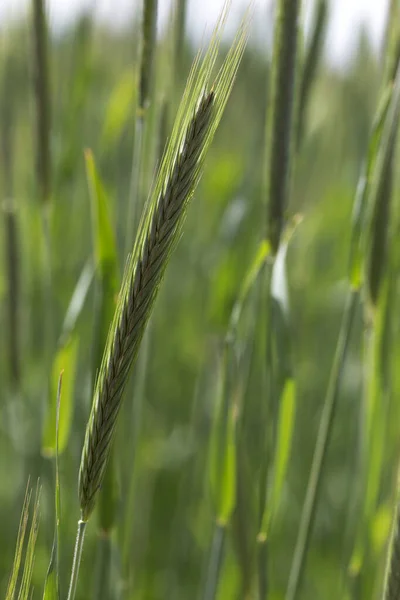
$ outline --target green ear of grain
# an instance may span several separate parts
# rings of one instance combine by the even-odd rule
[[[61,398],[61,392],[63,373],[62,371],[59,376],[58,384],[56,405],[57,407],[55,425],[56,437],[55,460],[55,522],[53,542],[50,560],[46,576],[43,596],[43,600],[59,600],[60,596],[59,587],[59,533],[61,514],[60,481],[59,476],[59,461],[58,457],[59,437],[60,408]]]
[[[93,510],[99,488],[102,483],[124,389],[128,374],[135,359],[161,282],[171,253],[177,243],[188,204],[199,181],[206,153],[222,114],[231,89],[247,38],[247,21],[243,24],[216,79],[212,82],[212,73],[218,51],[221,28],[225,17],[225,13],[219,24],[203,61],[196,60],[179,110],[171,138],[162,162],[148,203],[144,212],[133,252],[127,265],[118,302],[98,377],[82,455],[79,484],[82,518],[85,522]]]

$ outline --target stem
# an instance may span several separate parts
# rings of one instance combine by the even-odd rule
[[[391,538],[386,567],[384,589],[382,597],[382,600],[397,600],[400,596],[400,507],[398,503],[398,493],[397,496],[397,504],[394,519]]]
[[[34,41],[36,114],[37,138],[36,160],[37,178],[38,189],[43,203],[47,203],[50,198],[51,188],[51,166],[50,143],[50,105],[49,84],[48,61],[48,47],[47,28],[45,8],[43,0],[33,0],[33,19]]]
[[[206,576],[206,580],[203,597],[203,600],[214,600],[216,599],[220,573],[223,561],[223,552],[225,533],[225,527],[217,523],[215,526],[214,531],[211,549],[210,559]]]
[[[264,295],[265,309],[264,313],[265,321],[265,345],[263,349],[265,372],[264,384],[265,394],[264,420],[266,429],[265,436],[265,442],[263,452],[263,461],[261,467],[259,485],[259,543],[262,539],[262,542],[257,544],[258,591],[259,599],[264,600],[267,596],[268,582],[267,559],[267,540],[265,535],[260,535],[265,513],[267,509],[267,491],[268,477],[270,465],[270,458],[273,450],[274,438],[274,429],[273,408],[272,404],[273,398],[273,377],[271,355],[272,342],[271,315],[272,304],[271,301],[271,289],[273,268],[275,258],[267,263],[264,284]]]
[[[126,227],[126,232],[124,258],[124,262],[131,251],[132,251],[134,239],[138,223],[138,219],[140,204],[140,184],[139,179],[141,175],[144,150],[144,128],[145,120],[143,116],[138,116],[136,119],[135,133],[130,183],[128,205],[128,211]]]
[[[343,370],[358,300],[358,290],[352,289],[348,294],[342,320],[340,332],[330,376],[327,392],[325,399],[311,468],[295,551],[290,574],[286,600],[295,600],[300,590],[312,531],[316,514],[316,509],[319,497],[324,465],[332,431]]]
[[[112,543],[111,534],[106,533],[99,535],[97,550],[97,569],[94,593],[94,600],[109,600],[111,597],[111,588],[110,584],[111,578]]]
[[[74,600],[76,592],[80,566],[85,533],[86,525],[86,521],[79,520],[74,553],[73,562],[68,595],[67,600]]]
[[[273,253],[277,253],[279,247],[289,200],[291,174],[295,98],[297,57],[298,23],[300,11],[300,0],[279,0],[276,11],[273,60],[271,82],[271,108],[268,122],[267,141],[267,168],[266,195],[268,206],[268,217],[267,221],[268,237]]]

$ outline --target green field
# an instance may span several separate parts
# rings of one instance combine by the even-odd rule
[[[347,65],[335,69],[326,58],[325,42],[330,0],[316,0],[310,34],[303,35],[300,0],[277,0],[274,21],[266,21],[264,44],[246,15],[235,41],[206,36],[202,54],[188,36],[185,0],[178,0],[164,30],[156,32],[157,0],[145,0],[132,23],[111,31],[87,13],[58,35],[51,33],[43,0],[33,0],[29,14],[0,31],[0,599],[87,600],[400,600],[400,532],[394,527],[400,442],[400,183],[397,152],[400,109],[400,2],[392,0],[383,48],[376,54],[364,30],[355,31],[356,50]],[[78,519],[87,523],[76,593],[69,591]]]

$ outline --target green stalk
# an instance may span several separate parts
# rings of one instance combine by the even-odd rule
[[[301,80],[299,87],[299,96],[297,117],[296,130],[296,146],[298,150],[303,138],[307,107],[312,86],[314,82],[316,73],[321,59],[324,36],[328,14],[328,0],[318,0],[318,4],[315,11],[311,39],[306,55],[302,71]]]
[[[153,82],[154,63],[156,47],[156,32],[158,5],[158,0],[144,0],[144,6],[141,37],[142,43],[141,56],[139,70],[139,96],[137,108],[136,121],[129,196],[128,201],[128,211],[124,258],[131,249],[138,224],[138,220],[143,204],[140,184],[144,159],[144,148],[146,119],[149,108]]]
[[[43,294],[45,341],[45,361],[49,371],[51,366],[53,343],[53,313],[52,290],[51,243],[50,219],[51,179],[51,151],[50,147],[51,111],[49,78],[48,33],[45,4],[44,0],[33,0],[33,28],[34,48],[33,55],[34,83],[36,107],[36,181],[38,196],[43,208],[43,246],[44,258],[43,269]]]
[[[218,587],[223,560],[224,538],[225,540],[226,526],[216,523],[214,530],[210,556],[207,572],[203,596],[202,595],[203,600],[215,600],[217,596]]]
[[[382,600],[399,600],[400,596],[400,507],[399,500],[397,497],[397,503],[391,537],[386,568],[385,574],[384,589],[382,597]]]
[[[295,109],[295,100],[298,34],[298,25],[300,13],[300,0],[279,0],[275,23],[274,47],[272,68],[271,89],[271,107],[268,125],[267,157],[267,172],[266,195],[268,206],[267,234],[274,256],[278,251],[286,217],[290,192],[290,179],[292,164],[293,128]]]
[[[4,213],[5,241],[5,256],[8,285],[8,335],[9,342],[8,351],[10,379],[13,389],[18,389],[20,380],[19,308],[20,295],[19,286],[19,267],[18,234],[15,204],[13,197],[13,145],[12,141],[13,115],[13,108],[11,99],[12,87],[11,66],[7,60],[6,71],[3,83],[5,92],[1,100],[1,154],[3,181]]]
[[[365,342],[366,369],[364,391],[363,454],[362,489],[363,493],[362,514],[359,523],[359,543],[362,547],[364,563],[368,562],[370,551],[370,541],[368,533],[376,510],[379,494],[382,464],[384,457],[384,446],[382,438],[387,420],[386,408],[382,399],[386,396],[381,351],[382,338],[385,334],[384,327],[385,311],[391,308],[385,306],[384,289],[390,275],[390,225],[394,210],[393,203],[393,172],[398,134],[400,111],[400,65],[398,65],[391,100],[385,121],[379,153],[374,172],[374,183],[371,193],[372,214],[369,225],[367,243],[367,253],[365,263],[367,302],[365,309],[365,319],[368,326]],[[368,577],[368,564],[363,564],[363,572],[359,575],[364,579]]]
[[[275,403],[274,397],[275,381],[271,357],[272,340],[271,317],[272,306],[271,299],[271,283],[273,266],[279,249],[287,215],[290,191],[293,150],[293,142],[298,53],[299,23],[301,0],[279,0],[276,10],[271,78],[270,110],[267,125],[266,166],[267,235],[272,255],[266,270],[266,277],[264,290],[265,348],[265,367],[266,401],[268,405],[266,409],[266,439],[259,483],[259,530],[262,529],[263,517],[267,509],[267,489],[270,461],[275,435],[274,409]],[[268,581],[266,558],[267,552],[265,536],[258,536],[261,541],[257,546],[258,560],[258,584],[259,598],[263,600],[267,597]]]
[[[40,198],[45,206],[49,201],[51,193],[51,165],[50,142],[50,97],[48,63],[48,36],[44,0],[33,0],[33,22],[34,44],[34,72],[36,107],[36,161],[37,181]]]
[[[175,82],[178,83],[178,79],[182,71],[184,47],[187,6],[187,0],[176,0],[176,9],[175,32],[174,64],[175,70]]]
[[[112,598],[111,571],[110,567],[112,558],[112,538],[109,532],[105,532],[103,535],[99,533],[97,545],[96,572],[94,594],[93,596],[95,600],[109,600]]]
[[[67,600],[75,600],[76,591],[78,580],[81,561],[86,525],[86,521],[79,520],[76,538],[75,546],[72,569],[69,589],[68,593]]]

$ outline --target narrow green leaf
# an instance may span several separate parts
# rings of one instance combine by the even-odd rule
[[[59,343],[62,344],[64,340],[70,336],[76,328],[78,320],[81,314],[87,298],[88,293],[94,277],[94,266],[92,260],[88,260],[85,265],[80,276],[75,288],[63,322],[62,332]]]
[[[296,385],[293,378],[287,378],[284,383],[280,399],[280,406],[276,446],[275,451],[273,479],[268,507],[264,514],[260,533],[267,538],[273,520],[279,507],[287,471],[292,443],[296,409]]]
[[[217,521],[221,526],[225,526],[229,521],[236,501],[236,411],[234,406],[231,402],[227,392],[226,379],[227,357],[225,352],[220,364],[213,426],[210,443],[210,474],[211,490],[214,501]]]
[[[28,482],[23,505],[20,521],[12,570],[9,580],[6,595],[6,600],[13,600],[14,598],[17,585],[18,577],[22,560],[23,550],[29,515],[29,507],[32,493]]]
[[[52,457],[56,455],[56,430],[54,425],[56,421],[59,373],[65,371],[63,379],[63,402],[60,407],[59,424],[59,454],[65,450],[67,445],[72,422],[74,402],[74,390],[76,375],[79,341],[78,333],[73,333],[66,341],[64,345],[59,348],[53,362],[52,372],[50,386],[50,405],[47,413],[42,441],[42,452],[45,456]]]
[[[109,211],[109,200],[104,186],[97,171],[93,155],[90,150],[86,150],[85,154],[86,170],[91,202],[92,228],[96,266],[100,271],[103,278],[109,275],[110,266],[115,264],[117,256],[114,230],[112,226]]]

